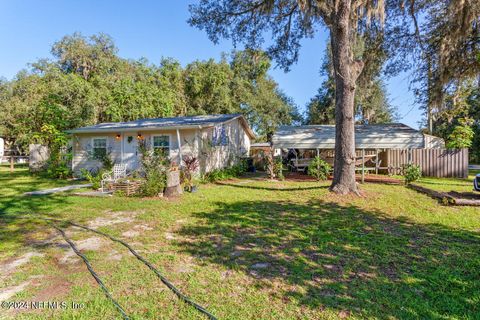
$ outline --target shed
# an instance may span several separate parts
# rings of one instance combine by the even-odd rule
[[[422,169],[424,175],[439,177],[465,177],[468,173],[468,149],[447,150],[443,139],[421,132],[401,123],[389,123],[390,124],[355,125],[356,164],[361,172],[368,171],[373,171],[377,173],[402,174],[405,165],[409,163],[418,164]],[[273,148],[281,150],[286,163],[292,168],[299,171],[304,171],[314,156],[318,155],[330,164],[334,165],[335,131],[335,125],[306,125],[304,126],[281,126],[275,133],[272,139]]]
[[[355,125],[355,141],[357,149],[415,149],[439,147],[445,146],[443,140],[433,136],[427,135],[404,124],[400,123],[391,123],[389,124],[359,125]],[[335,149],[335,125],[306,125],[304,126],[281,126],[274,135],[272,141],[274,148],[285,149]]]

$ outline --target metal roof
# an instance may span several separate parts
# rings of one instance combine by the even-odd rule
[[[269,147],[272,145],[268,142],[260,142],[256,143],[253,143],[249,146],[252,148],[260,148]]]
[[[69,133],[90,133],[113,132],[132,130],[144,130],[142,131],[161,129],[181,129],[196,128],[194,129],[213,126],[238,118],[240,119],[249,135],[254,136],[254,134],[251,130],[242,114],[220,114],[216,115],[208,115],[192,116],[178,117],[162,118],[142,119],[126,122],[116,122],[102,123],[95,125],[83,127],[67,131]]]
[[[412,148],[425,148],[424,134],[402,123],[391,123],[389,124],[359,125],[355,125],[355,138],[356,148],[363,149],[377,149]],[[308,125],[304,126],[281,126],[275,133],[271,142],[275,148],[282,148],[289,149],[293,148],[300,149],[334,149],[335,145],[335,125]]]

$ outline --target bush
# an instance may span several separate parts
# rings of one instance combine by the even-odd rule
[[[450,135],[448,136],[446,145],[448,149],[463,148],[469,148],[472,146],[472,142],[474,137],[474,132],[470,125],[460,125],[455,127]]]
[[[202,181],[205,182],[210,182],[212,183],[218,181],[225,180],[241,176],[242,175],[246,172],[246,166],[244,162],[240,162],[239,164],[227,168],[219,169],[215,169],[207,173],[202,177]]]
[[[50,154],[45,166],[43,174],[50,178],[61,179],[65,179],[72,176],[72,172],[70,167],[70,163],[72,159],[72,153],[68,151],[67,144],[68,146],[68,139],[66,134],[58,129],[53,125],[44,124],[41,128],[40,132],[34,133],[32,137],[34,141],[48,147]]]
[[[274,158],[273,169],[274,176],[280,180],[284,180],[285,178],[283,172],[284,168],[282,158],[280,157]]]
[[[152,172],[148,174],[140,188],[140,194],[147,197],[156,197],[163,192],[166,185],[166,175],[165,171],[158,171],[156,172]]]
[[[406,164],[404,168],[404,172],[405,184],[409,184],[421,178],[422,174],[420,167],[420,166],[412,164]]]
[[[46,173],[48,177],[56,179],[64,179],[68,178],[72,176],[72,172],[70,167],[67,161],[65,160],[61,160],[57,162],[48,162],[47,170]]]
[[[92,188],[95,190],[99,189],[101,186],[102,176],[105,172],[105,170],[99,170],[95,172],[92,172],[84,168],[80,170],[81,174],[81,176],[91,183],[92,184]]]
[[[318,156],[317,155],[309,165],[308,168],[308,175],[309,175],[313,177],[319,181],[323,180],[327,180],[329,174],[331,170],[331,166],[326,162]]]
[[[108,152],[103,156],[102,156],[100,160],[102,163],[102,168],[107,171],[111,171],[113,168],[115,164],[111,156],[111,154],[112,153]]]
[[[139,150],[141,154],[141,160],[144,182],[140,188],[140,194],[149,197],[155,197],[162,193],[166,185],[166,173],[170,166],[170,161],[164,152],[156,152],[153,150],[147,148],[144,142],[139,145]]]

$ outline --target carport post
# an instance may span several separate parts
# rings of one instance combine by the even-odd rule
[[[362,149],[362,166],[361,181],[362,185],[364,182],[364,177],[365,173],[364,175],[365,163],[365,149]]]

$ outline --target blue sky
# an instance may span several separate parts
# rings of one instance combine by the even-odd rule
[[[0,0],[0,42],[2,46],[0,53],[0,77],[11,79],[18,71],[39,58],[50,57],[51,45],[65,35],[78,31],[85,35],[89,35],[100,32],[107,33],[113,37],[122,57],[136,59],[142,57],[148,58],[151,62],[158,63],[161,57],[172,57],[178,60],[184,65],[197,59],[219,58],[222,52],[229,52],[233,47],[230,41],[223,41],[217,46],[209,41],[205,33],[189,26],[186,21],[189,17],[188,4],[196,2],[184,0],[170,1],[72,0]],[[316,92],[322,82],[319,73],[326,44],[327,32],[320,32],[316,38],[305,40],[302,47],[298,63],[292,67],[290,72],[286,73],[279,69],[275,69],[270,72],[283,90],[293,99],[303,112],[305,105]],[[403,74],[387,81],[387,87],[390,99],[393,105],[397,106],[401,117],[400,121],[417,128],[422,114],[417,105],[413,103],[414,99],[412,93],[408,91],[408,75]]]

